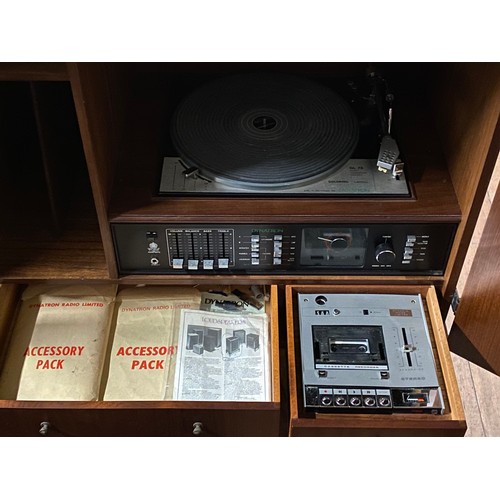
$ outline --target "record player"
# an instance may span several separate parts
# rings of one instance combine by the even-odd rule
[[[318,82],[298,76],[270,73],[251,73],[214,79],[196,89],[180,102],[171,121],[171,134],[174,156],[164,157],[159,193],[164,195],[181,194],[212,195],[237,194],[287,196],[409,196],[410,192],[397,142],[391,134],[394,95],[390,92],[384,79],[373,73],[361,81],[348,80],[336,83],[337,90]]]

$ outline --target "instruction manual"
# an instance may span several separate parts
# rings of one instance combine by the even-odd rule
[[[268,321],[266,314],[246,314],[242,315],[183,310],[181,316],[179,339],[179,352],[175,375],[175,399],[185,400],[224,401],[271,401],[271,368],[270,363]]]

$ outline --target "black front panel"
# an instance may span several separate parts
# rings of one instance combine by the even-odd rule
[[[214,225],[200,224],[150,224],[114,223],[112,227],[120,274],[302,274],[404,274],[443,275],[456,228],[455,224],[442,223],[416,224],[411,223],[387,224],[334,224],[330,225],[274,224],[267,225],[227,224]]]

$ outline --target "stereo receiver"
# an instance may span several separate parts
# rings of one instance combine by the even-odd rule
[[[385,274],[406,275],[410,274],[431,275],[443,275],[456,227],[453,223],[390,223],[313,225],[293,224],[270,224],[266,225],[232,224],[207,225],[203,224],[113,223],[112,228],[120,274],[237,274],[310,273]]]

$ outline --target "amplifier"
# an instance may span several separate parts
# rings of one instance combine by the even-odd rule
[[[112,230],[120,274],[295,274],[354,274],[443,275],[456,229],[456,223],[387,223],[348,224],[217,224],[112,223]]]

